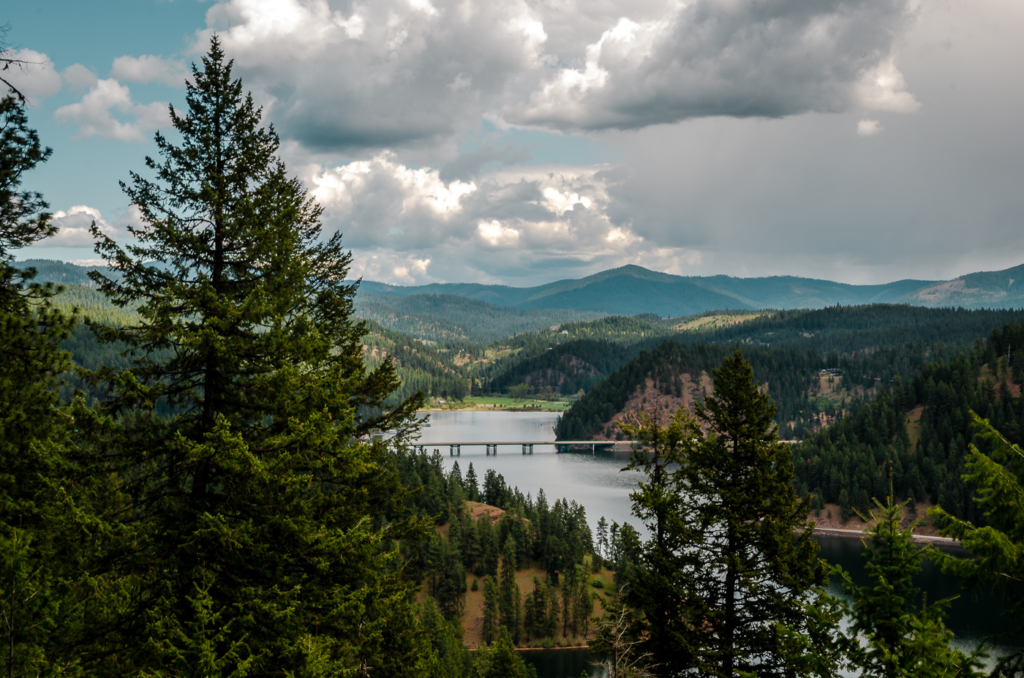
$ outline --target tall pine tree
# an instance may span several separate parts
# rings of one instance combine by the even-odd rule
[[[153,179],[135,173],[123,188],[140,214],[143,225],[130,228],[130,244],[115,243],[94,227],[98,252],[120,276],[93,275],[102,290],[118,305],[137,304],[141,322],[120,328],[93,327],[103,340],[124,342],[132,367],[124,372],[102,369],[93,378],[109,387],[100,416],[79,418],[87,440],[79,463],[96,490],[81,517],[102,556],[91,563],[90,580],[102,605],[92,606],[82,656],[96,675],[142,672],[155,675],[417,675],[418,669],[412,583],[406,579],[396,542],[421,528],[403,519],[404,496],[389,453],[380,442],[363,442],[364,435],[377,427],[408,431],[417,398],[388,411],[382,403],[398,384],[391,360],[366,373],[360,338],[365,328],[351,315],[355,286],[345,282],[351,256],[342,250],[339,235],[322,239],[319,208],[278,159],[279,140],[232,72],[216,37],[187,89],[185,113],[170,112],[180,142],[156,134],[160,159],[145,159]]]
[[[789,448],[779,442],[774,420],[775,406],[756,384],[749,364],[737,350],[714,373],[714,393],[697,407],[696,420],[680,410],[665,430],[651,417],[641,421],[635,432],[649,449],[632,463],[647,473],[647,479],[634,496],[634,511],[649,525],[653,536],[643,550],[630,599],[646,616],[648,649],[662,665],[657,672],[672,675],[689,670],[703,676],[757,675],[762,676],[833,675],[836,657],[831,651],[838,618],[837,602],[822,591],[829,574],[806,523],[807,503],[800,501],[792,484],[793,464]],[[651,587],[656,595],[644,595],[644,585]]]
[[[23,175],[48,159],[52,150],[42,147],[36,131],[30,128],[23,102],[11,96],[0,99],[0,635],[0,675],[50,675],[70,669],[53,648],[74,633],[68,630],[75,617],[61,583],[71,577],[62,568],[66,564],[62,530],[60,477],[66,472],[64,455],[71,419],[58,402],[57,392],[61,373],[71,368],[69,358],[58,346],[71,330],[75,321],[50,307],[48,301],[56,289],[32,283],[34,269],[21,270],[11,265],[12,251],[43,239],[55,232],[41,194],[20,189]]]

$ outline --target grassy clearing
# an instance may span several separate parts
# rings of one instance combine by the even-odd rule
[[[711,315],[702,316],[690,319],[676,326],[676,330],[693,332],[702,331],[708,331],[725,328],[745,322],[760,317],[771,315],[770,313],[764,312],[752,312],[748,314],[733,314]]]
[[[464,631],[463,642],[466,647],[473,649],[484,645],[482,636],[484,579],[468,574],[462,623]],[[590,587],[594,600],[591,619],[603,615],[603,601],[614,592],[614,572],[603,568],[600,572],[589,575],[588,582],[599,578],[602,582],[602,587]],[[520,643],[520,647],[531,648],[554,647],[577,647],[585,644],[588,638],[593,637],[595,627],[592,621],[586,637],[563,637],[560,633],[553,638],[534,638]],[[534,577],[546,584],[547,576],[537,563],[531,563],[529,567],[516,570],[516,581],[524,598],[534,590]],[[472,583],[475,578],[478,583],[478,591],[472,591]]]
[[[461,403],[452,403],[452,409],[487,410],[506,410],[519,411],[523,410],[538,411],[565,411],[571,406],[573,401],[569,399],[543,400],[526,398],[527,399],[515,399],[509,396],[481,396],[479,397],[468,397]]]
[[[908,436],[910,444],[910,449],[912,453],[916,452],[917,443],[920,439],[922,426],[920,420],[924,410],[924,405],[919,405],[906,414],[906,423]]]

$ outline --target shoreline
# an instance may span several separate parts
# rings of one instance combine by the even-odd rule
[[[868,532],[864,530],[842,528],[826,527],[815,527],[812,532],[823,536],[827,536],[862,539],[868,537]],[[934,543],[952,545],[960,545],[959,541],[952,538],[914,533],[911,538],[914,543]]]
[[[490,407],[463,407],[459,408],[423,408],[416,411],[425,413],[444,412],[519,412],[544,413],[548,412],[559,413],[563,413],[569,409],[542,409],[544,408],[512,407],[494,408]]]

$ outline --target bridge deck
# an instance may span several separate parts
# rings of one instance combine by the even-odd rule
[[[465,446],[521,445],[611,445],[620,444],[629,445],[634,441],[616,441],[588,440],[586,441],[487,441],[426,442],[414,441],[409,444],[420,446],[450,446],[454,445]]]

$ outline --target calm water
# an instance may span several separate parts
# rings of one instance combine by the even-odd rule
[[[497,454],[488,456],[484,447],[463,447],[459,457],[450,457],[448,447],[439,448],[447,468],[457,461],[464,476],[471,462],[481,483],[486,469],[493,469],[504,476],[507,483],[535,497],[539,488],[543,488],[550,504],[558,498],[572,499],[585,507],[593,531],[600,516],[619,523],[628,522],[641,531],[643,527],[631,516],[629,494],[635,488],[640,473],[619,471],[627,462],[627,453],[556,453],[554,446],[535,446],[533,455],[523,455],[519,446],[500,447]],[[431,442],[476,441],[554,440],[553,427],[558,415],[554,413],[471,412],[431,412],[429,428],[423,428],[420,440],[431,451]],[[977,601],[963,594],[956,579],[943,574],[927,561],[917,583],[932,601],[959,595],[951,606],[947,624],[957,637],[956,644],[965,649],[973,647],[985,636],[1001,630],[1000,605],[987,596]],[[537,666],[539,678],[578,678],[589,663],[586,650],[525,651],[524,658]],[[833,537],[815,537],[821,546],[821,554],[828,562],[841,565],[859,584],[864,582],[861,540]],[[841,594],[838,582],[832,581],[832,593]]]
[[[508,484],[536,498],[538,489],[543,488],[550,504],[560,497],[573,500],[585,507],[593,531],[600,516],[619,523],[629,521],[639,528],[636,520],[631,518],[629,495],[641,474],[619,471],[628,461],[628,454],[556,453],[554,445],[535,446],[533,455],[523,455],[520,446],[499,446],[497,454],[488,456],[484,446],[462,447],[460,457],[450,457],[448,447],[430,448],[432,442],[538,441],[555,439],[553,428],[558,417],[557,413],[475,412],[435,412],[430,415],[430,427],[422,429],[419,443],[427,445],[428,452],[437,449],[442,453],[447,468],[457,461],[464,477],[471,462],[481,486],[486,469],[492,469],[503,475]]]

